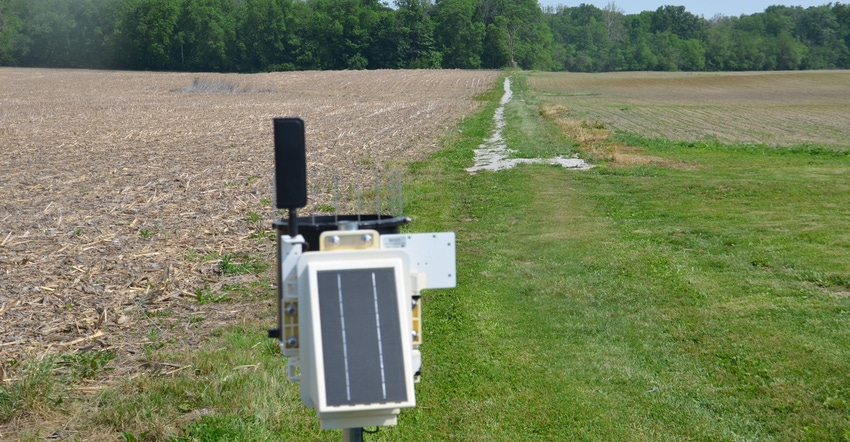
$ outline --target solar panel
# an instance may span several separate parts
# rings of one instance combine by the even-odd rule
[[[304,253],[298,264],[303,276],[300,281],[301,360],[302,401],[316,409],[322,428],[345,428],[378,425],[394,425],[399,409],[415,406],[412,339],[411,284],[407,255],[401,250],[375,250],[324,251]]]
[[[323,352],[326,405],[331,406],[404,402],[408,401],[404,365],[404,355],[401,341],[398,296],[394,267],[340,270],[317,271],[317,281]]]

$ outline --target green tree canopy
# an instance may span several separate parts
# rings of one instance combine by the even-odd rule
[[[541,8],[537,0],[393,0],[392,8],[387,0],[0,0],[0,65],[85,68],[242,72],[309,69],[500,68],[514,65],[527,69],[591,72],[627,70],[753,70],[850,68],[850,6],[838,2],[809,8],[775,5],[755,14],[735,17],[717,16],[707,20],[679,6],[666,5],[636,14],[624,14],[613,0],[602,9],[590,4]]]
[[[21,14],[12,9],[11,0],[0,0],[0,66],[5,65],[13,65],[17,64],[17,57],[21,56],[26,54],[28,46],[24,35],[22,32],[24,27],[23,22],[19,16]]]

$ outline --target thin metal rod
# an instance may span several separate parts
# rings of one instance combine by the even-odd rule
[[[394,183],[395,187],[395,191],[394,210],[395,216],[400,216],[398,202],[400,198],[400,191],[399,172],[400,171],[396,170],[394,176],[395,174]]]
[[[375,184],[375,189],[377,204],[377,209],[378,221],[382,220],[381,219],[381,207],[380,188],[379,183],[380,185],[380,171],[377,165],[376,167]]]
[[[356,176],[357,208],[357,219],[359,224],[361,221],[361,214],[362,213],[361,206],[361,189],[362,185],[360,177],[360,166],[358,165],[356,172]]]
[[[390,169],[388,179],[389,195],[389,199],[388,203],[390,206],[390,214],[393,218],[396,216],[395,209],[396,196],[395,195],[395,181],[394,171]]]
[[[310,182],[313,182],[312,188],[312,192],[311,193],[315,195],[319,195],[318,189],[318,185],[316,183],[315,185],[314,175],[312,171],[310,173]],[[315,220],[316,208],[314,203],[311,209],[311,215],[312,225],[316,225]]]
[[[400,169],[398,172],[399,179],[398,177],[398,196],[399,212],[399,216],[403,216],[403,202],[402,179],[402,173]]]
[[[394,178],[393,182],[395,187],[394,212],[395,216],[401,216],[401,170],[397,169],[394,174]]]
[[[338,224],[339,204],[339,178],[336,171],[333,176],[333,187],[334,187],[333,191],[334,203],[334,220],[335,224]]]

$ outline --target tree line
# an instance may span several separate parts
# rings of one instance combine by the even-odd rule
[[[775,70],[850,68],[850,6],[836,2],[810,8],[771,6],[761,13],[732,17],[720,15],[708,19],[690,13],[682,6],[662,6],[655,10],[626,15],[613,1],[604,8],[586,4],[542,8],[535,0],[395,0],[392,6],[379,0],[0,0],[0,66],[188,71],[249,72],[301,70],[428,68],[498,68],[516,66],[528,69],[583,72],[651,70],[684,71]]]

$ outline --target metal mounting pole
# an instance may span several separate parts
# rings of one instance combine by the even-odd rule
[[[288,228],[290,237],[295,238],[298,234],[298,230],[297,209],[294,207],[290,207],[288,210],[289,219],[288,220]]]
[[[343,442],[363,442],[363,428],[350,428],[348,429],[343,429]]]

